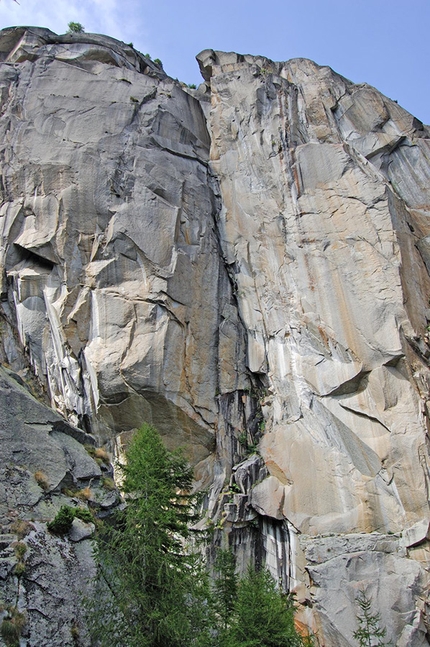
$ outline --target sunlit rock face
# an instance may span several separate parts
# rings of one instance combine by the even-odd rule
[[[264,562],[302,604],[300,620],[316,631],[322,646],[345,647],[354,643],[356,593],[364,588],[395,645],[418,647],[426,644],[430,512],[428,502],[429,459],[427,446],[430,267],[430,130],[369,85],[357,85],[303,58],[277,64],[264,58],[204,50],[197,58],[205,81],[196,92],[186,88],[132,48],[107,37],[84,34],[58,36],[41,28],[13,28],[0,32],[1,166],[2,361],[23,374],[29,362],[57,412],[104,443],[148,420],[156,425],[171,448],[182,444],[196,467],[196,480],[208,493],[206,502],[218,542],[225,533],[242,570],[250,559]]]
[[[266,517],[286,520],[296,534],[293,579],[309,579],[328,645],[349,645],[356,625],[350,615],[357,588],[364,584],[389,616],[394,644],[426,645],[419,605],[408,592],[409,602],[398,604],[399,593],[424,587],[429,514],[427,433],[429,284],[426,270],[430,207],[429,130],[394,103],[369,86],[356,86],[329,70],[304,59],[277,64],[262,58],[206,51],[197,57],[212,97],[208,120],[211,137],[211,166],[219,181],[223,206],[218,223],[222,251],[234,274],[240,315],[247,331],[247,363],[250,371],[264,376],[267,391],[262,406],[266,428],[259,447],[269,475],[252,489],[251,506]],[[400,533],[419,524],[420,553],[399,548],[397,539],[378,544],[377,534],[369,543],[369,533]],[[316,540],[326,554],[311,558],[313,537],[323,535]],[[406,629],[397,611],[410,611]],[[341,544],[332,535],[345,536]]]
[[[209,136],[199,102],[156,66],[129,47],[104,37],[77,35],[58,37],[46,30],[14,29],[3,34],[11,51],[2,70],[2,206],[1,210],[3,291],[9,295],[21,340],[37,375],[46,382],[53,406],[74,421],[106,439],[119,432],[140,426],[143,420],[152,420],[173,444],[186,444],[194,464],[208,458],[214,449],[218,409],[214,396],[221,391],[234,391],[246,383],[243,341],[230,283],[219,248],[213,217],[218,208],[208,167]]]
[[[247,330],[249,370],[266,375],[268,395],[264,403],[266,430],[260,448],[272,478],[276,477],[283,489],[282,513],[303,533],[398,531],[428,514],[426,479],[423,401],[410,373],[420,371],[425,380],[428,349],[426,334],[429,285],[418,243],[425,241],[425,221],[430,203],[423,196],[429,177],[423,164],[430,149],[424,128],[416,130],[412,117],[371,88],[354,86],[329,70],[304,59],[277,65],[261,59],[206,52],[199,57],[204,70],[211,66],[212,107],[208,118],[212,138],[211,165],[219,179],[223,205],[219,220],[220,240],[227,262],[233,264],[240,314]],[[413,181],[419,186],[416,193],[409,187]]]

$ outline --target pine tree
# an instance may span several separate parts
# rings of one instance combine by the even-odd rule
[[[99,570],[94,593],[90,623],[94,647],[300,647],[309,644],[298,635],[294,626],[294,611],[292,597],[282,594],[267,570],[256,571],[250,568],[246,576],[238,582],[233,555],[228,551],[219,551],[214,569],[215,579],[211,588],[208,583],[208,577],[197,556],[184,547],[190,544],[190,526],[194,519],[193,510],[195,498],[189,494],[192,484],[192,472],[181,454],[169,452],[164,446],[157,431],[145,424],[136,434],[126,453],[126,463],[122,467],[126,505],[117,513],[113,524],[104,526],[98,534],[96,554]]]
[[[360,613],[357,617],[359,628],[353,634],[354,639],[357,640],[360,647],[383,647],[388,643],[382,642],[386,634],[386,629],[380,627],[380,613],[372,614],[371,611],[371,601],[366,595],[364,591],[360,591],[357,596],[356,600],[360,608]]]
[[[238,577],[235,572],[236,562],[234,555],[230,550],[222,550],[218,550],[214,566],[214,574],[215,576],[213,584],[214,593],[213,600],[213,605],[220,634],[223,634],[228,630],[235,607],[238,585]]]
[[[222,647],[300,647],[306,643],[296,631],[294,624],[294,607],[292,598],[281,591],[267,570],[256,571],[251,567],[244,578],[239,582],[237,596],[232,621]]]
[[[181,454],[169,452],[164,446],[157,431],[149,425],[144,425],[136,434],[126,454],[127,462],[121,467],[124,477],[123,489],[126,496],[126,507],[117,514],[114,526],[107,527],[98,535],[97,554],[100,572],[97,584],[100,611],[93,615],[93,633],[99,645],[113,647],[187,647],[205,644],[206,634],[204,615],[204,601],[207,597],[207,584],[197,557],[184,549],[184,541],[189,538],[189,526],[193,519],[192,507],[195,499],[189,495],[192,483],[192,471]]]

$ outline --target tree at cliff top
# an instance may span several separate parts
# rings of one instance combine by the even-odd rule
[[[189,493],[192,483],[192,471],[179,453],[169,452],[164,446],[156,430],[145,424],[136,434],[126,454],[126,463],[121,467],[124,477],[123,487],[127,500],[127,506],[117,514],[114,526],[104,528],[99,534],[97,545],[99,576],[96,589],[98,610],[92,617],[93,633],[98,645],[113,647],[201,647],[207,644],[205,601],[207,597],[206,580],[197,556],[184,550],[184,543],[190,536],[189,526],[193,519],[192,507],[196,498]]]
[[[85,32],[85,29],[81,23],[72,21],[68,23],[68,29],[67,33],[81,33]]]

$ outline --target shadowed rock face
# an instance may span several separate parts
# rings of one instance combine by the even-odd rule
[[[243,568],[249,558],[263,560],[303,604],[300,618],[317,632],[322,644],[338,647],[354,645],[356,591],[363,587],[382,616],[393,644],[416,647],[426,644],[430,512],[428,502],[429,459],[427,446],[430,267],[430,130],[369,85],[355,85],[331,71],[303,58],[277,64],[265,58],[204,50],[197,58],[205,81],[196,92],[167,77],[162,69],[128,46],[106,37],[84,34],[58,36],[40,28],[11,28],[0,33],[1,167],[2,360],[24,375],[27,362],[47,390],[52,406],[74,424],[107,443],[148,421],[157,425],[169,446],[185,445],[201,488],[208,488],[207,513],[227,534]],[[259,455],[249,456],[258,441]]]
[[[26,614],[26,624],[22,633],[29,645],[60,647],[73,644],[72,627],[86,637],[84,597],[90,592],[89,585],[95,571],[90,537],[94,531],[94,525],[75,519],[69,541],[47,533],[46,522],[52,520],[61,505],[84,506],[83,501],[71,496],[71,492],[91,488],[90,500],[106,513],[118,500],[116,492],[108,492],[102,485],[107,466],[103,465],[103,472],[84,447],[94,445],[94,438],[66,423],[60,415],[35,399],[16,375],[0,367],[0,587],[2,604],[18,605],[18,609]],[[24,573],[19,579],[14,575],[18,562],[17,541],[24,545]]]

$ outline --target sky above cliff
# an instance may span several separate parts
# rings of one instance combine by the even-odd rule
[[[161,59],[168,74],[188,83],[200,83],[201,79],[194,56],[204,48],[264,55],[274,60],[285,60],[296,57],[310,58],[321,65],[327,65],[356,83],[368,82],[426,123],[430,124],[430,51],[428,36],[430,20],[430,0],[292,0],[271,0],[264,2],[253,0],[218,0],[209,4],[192,0],[33,0],[0,0],[0,28],[16,25],[31,25],[48,27],[57,33],[65,33],[69,21],[82,22],[87,32],[103,33],[133,44],[140,51]]]

